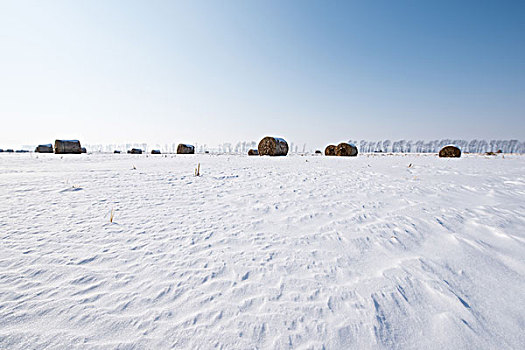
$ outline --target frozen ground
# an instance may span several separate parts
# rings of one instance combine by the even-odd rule
[[[525,156],[488,157],[470,155],[460,159],[440,159],[434,156],[379,156],[348,158],[291,156],[282,158],[232,156],[70,155],[1,154],[0,163],[0,349],[54,348],[147,349],[165,348],[298,349],[524,349],[525,336]],[[194,169],[200,161],[202,177],[193,177]],[[112,208],[115,212],[113,223],[108,222]]]

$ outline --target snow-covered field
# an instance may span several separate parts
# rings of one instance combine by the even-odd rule
[[[280,158],[202,155],[179,156],[0,154],[0,349],[52,348],[147,349],[167,348],[284,349],[391,349],[523,349],[525,345],[525,156],[490,157],[467,155],[460,159],[440,159],[433,155],[360,156],[353,158],[294,156]],[[202,176],[192,176],[199,162]]]

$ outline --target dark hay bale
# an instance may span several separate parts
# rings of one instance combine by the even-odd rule
[[[335,145],[328,145],[325,149],[325,155],[328,156],[334,156],[336,155],[335,152],[337,146]]]
[[[53,153],[53,148],[51,144],[47,144],[43,145],[40,145],[36,147],[35,152],[38,153]]]
[[[141,154],[143,153],[142,149],[133,148],[130,150],[128,150],[128,153],[131,154]]]
[[[272,156],[286,156],[288,152],[288,144],[285,140],[281,138],[271,137],[265,137],[258,143],[258,154],[261,156],[265,155]]]
[[[195,149],[193,145],[185,144],[179,144],[177,148],[177,154],[193,154],[195,153]]]
[[[121,152],[122,151],[116,150],[114,150],[114,154],[120,154]]]
[[[258,150],[254,149],[249,149],[248,154],[250,156],[254,156],[259,155],[259,154]]]
[[[335,155],[338,156],[357,156],[358,152],[358,150],[356,146],[352,144],[343,142],[339,144],[338,144],[335,150]]]
[[[319,150],[317,150],[316,149],[315,154],[321,154],[323,153]]]
[[[210,152],[206,150],[204,153],[207,154],[211,153]]]
[[[55,144],[54,150],[55,148],[55,154],[81,154],[82,152],[82,148],[80,142],[77,140],[55,140]]]
[[[14,150],[12,149],[7,149],[6,152],[9,153],[14,153]]]
[[[498,149],[496,153],[500,154],[503,153],[501,149],[499,149],[499,151]]]
[[[457,158],[461,157],[461,150],[457,147],[453,145],[448,145],[444,147],[439,151],[439,157],[446,157]]]
[[[491,151],[487,152],[486,151],[485,155],[492,156],[496,156],[496,153],[495,153]]]
[[[159,150],[153,150],[152,149],[151,154],[161,154],[161,151]]]
[[[85,147],[81,147],[81,153],[87,153],[87,149]]]
[[[4,150],[2,149],[0,149],[0,153],[4,152]]]

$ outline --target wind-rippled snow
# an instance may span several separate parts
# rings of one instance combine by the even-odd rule
[[[294,156],[274,158],[216,155],[12,155],[0,155],[0,348],[12,349],[67,348],[129,348],[238,349],[267,348],[358,349],[524,348],[525,333],[525,156],[488,157],[468,155],[458,159],[441,159],[433,155],[333,157]],[[199,162],[201,177],[192,176]],[[114,208],[114,221],[108,221]]]

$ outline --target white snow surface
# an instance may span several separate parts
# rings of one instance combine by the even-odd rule
[[[525,341],[525,156],[490,157],[467,155],[459,159],[441,159],[434,155],[363,155],[356,157],[264,157],[200,155],[107,155],[0,154],[0,348],[5,349],[165,349],[275,349],[521,349]],[[192,176],[199,162],[202,177]],[[114,221],[108,220],[114,208]]]

